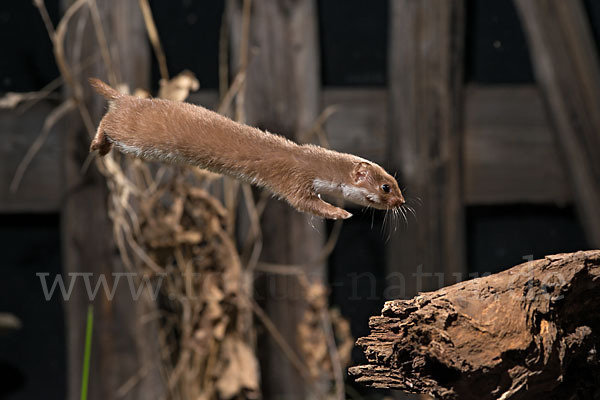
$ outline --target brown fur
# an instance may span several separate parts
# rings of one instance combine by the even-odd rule
[[[331,219],[348,218],[351,214],[322,200],[314,185],[315,179],[363,189],[377,195],[377,201],[364,205],[382,209],[396,208],[403,204],[404,200],[395,180],[379,166],[356,156],[336,152],[312,145],[299,145],[282,137],[233,121],[219,114],[191,104],[159,99],[143,99],[121,94],[98,79],[90,79],[91,84],[97,92],[109,100],[109,110],[101,121],[90,149],[99,151],[100,155],[106,155],[114,144],[122,151],[147,159],[195,165],[219,173],[229,175],[265,188],[286,200],[298,210]],[[385,183],[391,187],[390,193],[384,193],[380,187]]]

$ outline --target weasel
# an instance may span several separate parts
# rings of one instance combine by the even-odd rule
[[[386,210],[399,208],[405,201],[395,179],[377,164],[350,154],[341,153],[310,144],[299,145],[283,137],[242,124],[202,107],[190,104],[161,99],[145,99],[123,94],[97,79],[91,78],[90,85],[109,102],[108,110],[99,124],[96,135],[91,144],[90,151],[98,150],[101,156],[107,154],[113,146],[126,153],[149,160],[195,165],[214,172],[231,176],[266,189],[283,199],[299,211],[330,219],[348,219],[352,214],[323,200],[320,195],[334,196],[363,206]]]

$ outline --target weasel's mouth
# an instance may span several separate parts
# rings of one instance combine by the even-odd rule
[[[367,206],[380,210],[388,210],[394,208],[389,206],[385,203],[375,202],[376,201],[369,200],[369,205]]]
[[[368,199],[366,199],[371,207],[381,210],[399,210],[402,206],[404,203],[401,201],[397,201],[393,199],[391,199],[380,201],[375,201],[372,199],[366,198]]]

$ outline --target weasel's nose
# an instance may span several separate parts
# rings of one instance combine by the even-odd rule
[[[399,207],[403,205],[406,202],[403,196],[401,194],[397,199],[395,203],[395,207]]]

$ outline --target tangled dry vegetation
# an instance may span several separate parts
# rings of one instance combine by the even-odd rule
[[[296,343],[287,342],[279,333],[275,325],[253,299],[252,279],[261,249],[260,218],[267,196],[255,196],[250,187],[196,168],[151,164],[112,152],[104,158],[89,158],[105,177],[109,190],[108,209],[113,225],[114,238],[125,266],[138,275],[162,282],[155,306],[160,316],[160,344],[165,382],[171,399],[255,398],[260,395],[259,368],[256,354],[255,323],[262,324],[319,398],[325,398],[335,391],[337,398],[343,398],[343,367],[348,364],[353,343],[348,324],[338,313],[329,310],[326,287],[310,282],[301,272],[297,274],[308,305],[304,318],[299,325]],[[32,145],[15,178],[13,189],[17,189],[19,180],[55,122],[69,113],[78,111],[90,136],[95,132],[91,114],[82,100],[83,89],[78,75],[86,66],[70,66],[64,56],[63,43],[71,18],[78,13],[89,13],[96,32],[101,57],[111,78],[110,53],[94,0],[77,0],[66,12],[56,29],[52,26],[42,0],[35,0],[55,47],[56,60],[62,77],[40,92],[21,95],[10,94],[5,100],[5,107],[44,98],[63,82],[68,86],[70,97],[50,116],[39,139]],[[158,58],[162,75],[160,97],[183,102],[191,90],[198,90],[198,82],[189,71],[169,80],[163,53],[147,1],[140,2],[149,36]],[[244,69],[241,69],[224,95],[218,111],[226,113],[234,100],[243,105]],[[235,217],[241,205],[249,213],[252,224],[241,252],[235,242]],[[327,110],[317,121],[315,133],[322,136],[321,124],[331,110]],[[331,236],[322,255],[333,247],[336,238]],[[132,90],[136,95],[147,96],[145,91]],[[244,17],[246,28],[250,15],[247,11]],[[323,389],[323,376],[330,383]],[[130,91],[124,86],[119,86],[122,91]]]

